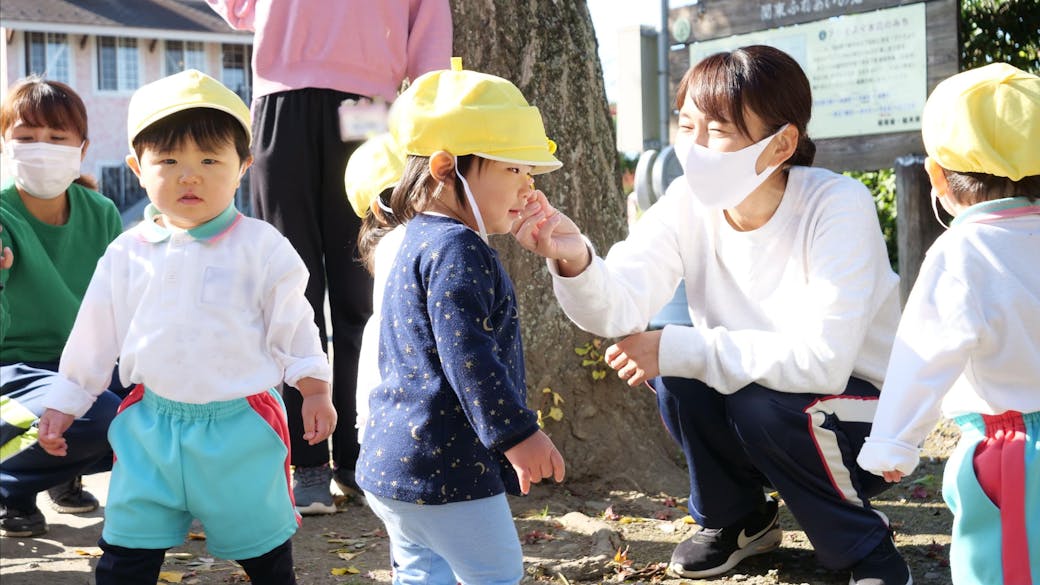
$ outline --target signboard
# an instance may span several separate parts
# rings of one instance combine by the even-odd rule
[[[858,14],[844,15],[817,21],[689,44],[690,63],[695,64],[707,55],[753,44],[771,45],[786,52],[799,62],[809,79],[813,94],[813,113],[808,135],[819,139],[920,130],[920,117],[927,95],[927,57],[924,3],[920,3]]]
[[[806,72],[814,91],[814,109],[809,134],[817,146],[815,165],[839,171],[890,168],[898,157],[923,153],[919,117],[928,93],[942,80],[958,71],[958,0],[714,0],[670,9],[669,30],[672,42],[668,65],[670,93],[673,98],[679,81],[693,62],[710,53],[755,43],[774,45],[792,55]]]

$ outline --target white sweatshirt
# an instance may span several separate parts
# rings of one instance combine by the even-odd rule
[[[291,244],[270,224],[244,216],[230,217],[225,229],[210,238],[197,239],[184,230],[167,231],[146,220],[116,238],[99,261],[64,350],[59,369],[65,380],[57,381],[44,406],[80,417],[107,386],[117,357],[123,385],[140,383],[164,398],[189,403],[206,403],[250,396],[283,382],[294,384],[304,376],[330,381],[332,372],[321,346],[311,307],[303,295],[309,273]]]
[[[1011,410],[1026,413],[1040,411],[1040,272],[1037,259],[1040,254],[1040,207],[1035,207],[1036,214],[986,222],[960,221],[937,239],[926,255],[900,323],[872,431],[857,460],[861,467],[877,474],[893,470],[911,474],[919,460],[919,447],[942,415],[951,418],[967,413],[998,414]]]
[[[643,331],[651,317],[671,298],[680,279],[684,281],[693,327],[665,326],[658,355],[661,375],[698,379],[722,393],[732,393],[754,382],[782,392],[842,394],[851,375],[880,387],[899,316],[898,278],[891,270],[874,203],[867,189],[855,180],[818,168],[792,167],[786,191],[773,217],[756,231],[738,232],[728,224],[722,211],[700,207],[681,177],[672,183],[665,196],[645,213],[625,240],[613,246],[605,259],[594,256],[591,266],[574,278],[562,278],[550,261],[556,295],[567,315],[582,329],[607,337],[619,337]]]

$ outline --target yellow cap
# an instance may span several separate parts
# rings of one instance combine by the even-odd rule
[[[558,169],[563,164],[553,156],[555,144],[547,138],[539,111],[529,104],[514,84],[500,77],[461,69],[461,59],[452,58],[452,70],[432,71],[419,77],[398,97],[390,111],[389,128],[405,154],[427,156],[442,150],[457,156],[473,154],[488,159],[534,166],[533,175]]]
[[[347,197],[355,213],[363,218],[377,201],[378,196],[385,190],[396,185],[402,177],[404,166],[403,154],[388,132],[368,139],[355,150],[348,160],[344,176],[344,180]]]
[[[927,99],[922,116],[922,136],[927,154],[944,168],[952,171],[990,174],[1017,181],[1026,176],[1040,175],[1040,78],[1005,63],[996,63],[957,74],[941,82]]]
[[[158,80],[140,87],[133,95],[130,101],[128,111],[128,138],[132,152],[134,138],[148,126],[170,115],[191,108],[212,108],[228,113],[241,123],[251,142],[250,113],[249,108],[240,97],[215,79],[197,70],[190,69]]]

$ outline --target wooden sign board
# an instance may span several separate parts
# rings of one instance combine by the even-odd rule
[[[814,88],[814,110],[810,134],[817,146],[816,165],[838,171],[892,168],[897,157],[923,153],[919,115],[925,99],[938,82],[958,72],[958,3],[954,0],[934,0],[919,2],[892,0],[702,0],[697,4],[670,10],[669,31],[672,48],[669,55],[669,79],[671,96],[694,58],[748,44],[770,44],[788,52],[800,62]]]

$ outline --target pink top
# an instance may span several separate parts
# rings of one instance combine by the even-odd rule
[[[393,100],[403,80],[415,78],[428,71],[449,68],[452,44],[452,24],[449,0],[206,0],[234,29],[254,31],[253,78],[254,97],[303,88],[322,88]]]

